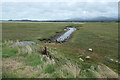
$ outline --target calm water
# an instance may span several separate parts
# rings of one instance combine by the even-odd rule
[[[16,42],[11,45],[13,46],[22,45],[35,44],[37,44],[35,42],[31,41],[24,41],[22,42]]]
[[[65,40],[65,39],[69,38],[72,33],[77,29],[73,27],[74,28],[70,27],[72,28],[68,28],[66,32],[58,38],[57,37],[57,42],[60,42]]]

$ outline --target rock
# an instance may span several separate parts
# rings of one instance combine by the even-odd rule
[[[115,60],[111,59],[109,60],[113,61]]]
[[[91,57],[90,56],[86,56],[86,59],[90,59]]]
[[[82,56],[84,55],[79,55]]]
[[[78,59],[83,62],[84,60],[81,58]]]
[[[65,32],[67,29],[64,29]]]
[[[118,63],[118,60],[114,61],[117,63]]]
[[[88,51],[93,52],[93,49],[91,48],[89,48]]]
[[[82,57],[84,55],[80,55],[77,57]]]

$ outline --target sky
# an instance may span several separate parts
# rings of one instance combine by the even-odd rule
[[[54,1],[54,0],[50,2],[48,1],[41,1],[37,2],[36,0],[27,1],[29,2],[22,1],[17,2],[17,0],[12,0],[6,1],[8,0],[4,1],[3,1],[1,5],[0,3],[0,7],[2,7],[2,11],[0,13],[1,16],[0,19],[7,20],[12,19],[14,20],[19,19],[17,20],[23,19],[40,20],[59,20],[75,18],[89,18],[104,17],[110,17],[117,18],[118,16],[118,2],[114,1],[107,1],[101,0],[101,2],[95,1],[94,0],[90,1],[90,0],[85,2],[81,1]]]

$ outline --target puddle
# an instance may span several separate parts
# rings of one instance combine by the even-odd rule
[[[67,28],[66,30],[67,31],[55,40],[58,42],[62,42],[69,38],[72,33],[77,29],[73,27],[69,27],[71,28]]]
[[[24,45],[33,44],[37,44],[35,42],[31,41],[23,41],[21,42],[16,42],[11,45],[13,46]]]

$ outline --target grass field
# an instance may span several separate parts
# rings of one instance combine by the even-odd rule
[[[65,23],[67,24],[62,23],[64,24],[60,23],[4,23],[2,24],[3,28],[2,27],[3,35],[3,40],[10,40],[8,39],[15,40],[36,40],[42,38],[48,38],[54,35],[55,35],[55,33],[64,30],[62,29],[66,27],[65,26],[69,24]]]
[[[103,64],[104,64],[111,68],[113,71],[118,72],[118,64],[114,62],[111,62],[106,59],[106,57],[109,57],[113,59],[118,60],[118,23],[112,22],[87,22],[89,23],[82,24],[62,23],[1,23],[2,25],[3,39],[3,66],[5,67],[3,70],[3,77],[49,77],[47,78],[53,77],[51,78],[60,77],[68,78],[79,77],[79,78],[86,77],[111,77],[116,74],[110,70],[107,74],[104,70],[102,70],[104,68],[108,69],[104,66],[101,66],[101,68],[102,73],[106,73],[104,74],[99,73],[98,65]],[[20,41],[24,40],[28,40],[35,41],[38,39],[49,38],[56,34],[56,32],[59,32],[63,30],[67,25],[72,25],[77,27],[78,30],[72,34],[71,38],[66,42],[61,44],[53,43],[46,43],[38,42],[37,41],[38,45],[27,46],[23,47],[9,47],[11,42],[9,41],[6,42],[6,40],[14,40],[12,41],[20,40]],[[40,54],[40,52],[39,52],[43,46],[47,46],[53,59],[52,60],[47,58]],[[86,61],[85,57],[90,55],[91,59]],[[87,51],[88,48],[92,48],[94,52],[91,52]],[[84,62],[80,61],[79,58],[80,57],[85,60],[84,61]],[[90,67],[92,66],[98,69],[94,70]],[[16,62],[19,65],[15,65]],[[10,73],[12,71],[14,73],[10,74]],[[114,74],[109,74],[110,72]],[[24,74],[28,73],[28,75]],[[8,72],[7,71],[11,71],[10,72]],[[31,74],[32,71],[33,74]],[[103,75],[105,75],[107,76],[103,76]],[[11,66],[12,68],[9,67]]]

